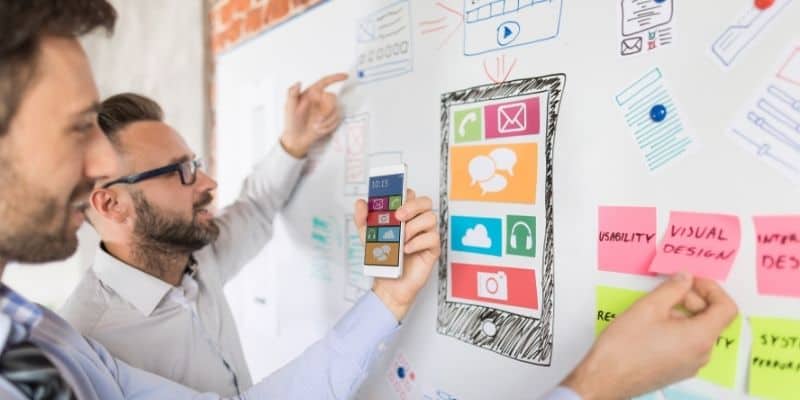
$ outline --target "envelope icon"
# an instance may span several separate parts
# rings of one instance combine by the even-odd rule
[[[632,37],[628,38],[622,40],[621,47],[621,55],[630,55],[638,53],[642,51],[643,43],[643,37]]]
[[[504,134],[525,131],[527,128],[527,108],[525,102],[507,104],[499,107],[497,111],[498,115],[498,133]]]

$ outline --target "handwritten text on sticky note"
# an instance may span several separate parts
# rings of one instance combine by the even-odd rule
[[[800,321],[783,319],[751,317],[750,321],[753,336],[751,353],[749,381],[748,388],[751,395],[758,397],[781,400],[797,399],[797,395],[800,391]]]
[[[644,275],[653,275],[648,270],[656,251],[656,209],[652,207],[621,207],[603,206],[598,208],[598,266],[599,270]]]
[[[741,317],[737,317],[719,336],[712,351],[710,360],[699,372],[697,377],[728,388],[734,388],[736,377],[739,346],[740,342],[742,321]]]
[[[758,216],[753,218],[757,235],[756,266],[757,287],[760,294],[769,295],[800,297],[800,216]]]
[[[710,278],[717,280],[725,280],[732,266],[740,246],[740,224],[737,216],[728,215],[684,212],[672,212],[670,216],[670,222],[664,237],[658,247],[657,254],[650,268],[651,272],[665,273],[670,274],[682,271],[686,271],[698,276]]]
[[[646,294],[645,292],[604,286],[596,286],[596,302],[597,308],[595,326],[595,335],[597,336],[620,314],[632,306],[635,302]]]

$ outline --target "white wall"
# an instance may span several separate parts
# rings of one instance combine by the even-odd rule
[[[203,1],[193,0],[111,0],[118,12],[119,18],[113,37],[98,33],[86,37],[82,41],[90,59],[102,99],[122,91],[132,91],[151,97],[160,103],[165,110],[166,120],[182,134],[191,148],[201,157],[206,155],[207,112],[205,86],[205,61],[204,26],[207,19]],[[47,268],[12,265],[6,271],[3,281],[33,300],[51,307],[59,307],[77,283],[83,272],[91,263],[98,238],[90,226],[85,225],[79,233],[81,243],[77,253],[66,261],[54,263]]]

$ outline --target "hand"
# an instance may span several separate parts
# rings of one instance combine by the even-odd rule
[[[305,157],[311,145],[320,139],[332,133],[340,123],[341,117],[336,95],[325,91],[328,86],[347,79],[347,74],[341,73],[324,77],[302,92],[299,82],[288,89],[285,111],[285,130],[280,139],[281,143],[288,153],[297,158]]]
[[[582,396],[584,400],[629,398],[649,392],[695,375],[709,360],[711,351],[720,333],[731,323],[738,313],[735,303],[716,282],[682,273],[674,276],[636,303],[609,325],[580,364],[562,383]]]
[[[440,255],[440,241],[437,226],[437,217],[432,210],[432,202],[430,198],[424,197],[417,198],[415,192],[409,189],[406,195],[406,201],[396,212],[397,219],[405,223],[405,233],[403,274],[399,279],[374,278],[373,290],[375,293],[399,321],[403,319],[414,301],[418,293],[426,283]],[[367,204],[364,200],[358,200],[355,205],[354,219],[361,236],[362,244],[365,240],[366,224],[368,211]]]

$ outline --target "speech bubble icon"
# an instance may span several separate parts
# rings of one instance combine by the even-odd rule
[[[480,182],[479,184],[482,190],[482,194],[499,192],[503,190],[507,187],[507,180],[503,175],[496,174],[489,179],[485,181]]]
[[[510,176],[513,176],[513,169],[517,161],[516,153],[512,150],[507,148],[497,148],[490,153],[490,156],[496,166],[497,170],[503,170],[507,171]]]
[[[484,181],[492,177],[495,173],[495,163],[490,157],[481,155],[471,159],[468,169],[471,179],[471,186],[474,186],[475,183]]]

